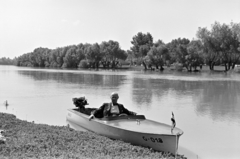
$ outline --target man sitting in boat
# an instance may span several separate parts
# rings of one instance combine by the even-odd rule
[[[90,120],[95,117],[101,118],[104,117],[108,117],[117,116],[122,114],[131,115],[136,115],[136,113],[128,110],[129,109],[127,109],[121,104],[117,103],[117,102],[119,98],[119,97],[118,93],[113,92],[110,97],[111,98],[111,102],[109,103],[103,103],[103,105],[101,107],[94,111],[92,115],[90,115],[89,120]]]

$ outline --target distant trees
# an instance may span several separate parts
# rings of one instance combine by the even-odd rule
[[[156,41],[158,42],[153,43],[153,39],[150,33],[144,34],[140,32],[141,33],[139,33],[133,37],[133,41],[130,42],[134,45],[131,48],[131,53],[129,50],[128,60],[131,56],[131,59],[135,58],[135,61],[139,61],[139,58],[145,69],[150,68],[151,70],[153,65],[157,69],[164,70],[163,65],[168,65],[174,63],[180,63],[187,68],[187,70],[191,71],[192,66],[194,65],[196,69],[196,65],[201,64],[196,62],[193,64],[193,61],[201,61],[199,55],[198,60],[196,60],[197,56],[192,56],[194,55],[196,50],[194,49],[188,49],[192,44],[189,39],[184,38],[182,39],[180,38],[172,40],[170,43],[166,44],[161,40]]]
[[[47,65],[47,68],[50,64],[50,59],[49,61],[50,57],[49,58],[50,54],[50,51],[52,50],[45,48],[39,48],[35,49],[33,52],[27,53],[22,55],[17,58],[17,64],[15,65],[19,66],[36,67],[42,67]]]
[[[127,56],[127,53],[123,50],[120,47],[118,42],[110,40],[111,41],[106,42],[102,42],[100,46],[100,49],[103,55],[102,61],[101,61],[104,68],[115,68],[119,63],[118,59],[126,60]]]
[[[189,42],[191,41],[185,38],[181,39],[182,38],[175,39],[170,42],[166,44],[161,40],[157,40],[154,44],[152,36],[150,33],[144,34],[140,32],[138,34],[134,36],[132,41],[130,42],[134,45],[131,47],[131,51],[128,51],[128,60],[131,59],[131,61],[140,61],[143,65],[146,70],[147,68],[154,69],[151,67],[155,66],[156,69],[164,70],[163,66],[165,65],[169,66],[171,64],[175,63],[179,63],[186,67],[188,71],[192,71],[192,66],[196,71],[196,67],[203,63],[203,59],[202,61],[202,56],[198,55],[201,51],[200,52],[201,48],[194,46],[196,42]],[[198,50],[195,49],[200,49]]]
[[[136,58],[140,60],[143,65],[146,70],[147,68],[147,66],[145,61],[144,58],[150,50],[153,45],[153,38],[151,34],[150,33],[144,34],[141,32],[138,33],[138,34],[133,37],[131,42],[133,45],[130,49],[132,50]]]
[[[149,67],[151,68],[152,65],[155,65],[156,69],[159,69],[160,66],[160,70],[161,70],[165,69],[163,67],[166,62],[167,59],[169,54],[168,53],[168,49],[165,44],[159,44],[161,45],[152,46],[147,54],[146,58],[145,58],[147,62]]]
[[[107,42],[103,42],[99,45],[98,43],[92,44],[85,44],[73,45],[55,49],[51,50],[47,48],[37,48],[32,52],[24,54],[17,58],[17,66],[40,67],[46,67],[69,68],[76,68],[80,67],[87,68],[99,68],[100,63],[105,67],[106,67],[105,63],[108,63],[107,68],[116,68],[118,63],[118,59],[126,60],[127,56],[125,51],[121,49],[118,42],[111,40]]]
[[[204,55],[202,44],[199,40],[193,40],[188,44],[187,49],[188,54],[185,57],[185,67],[186,67],[188,71],[192,71],[192,67],[193,68],[195,72],[196,71],[198,66],[199,67],[201,68],[204,63],[204,58],[203,54]]]
[[[162,40],[157,40],[155,43],[151,34],[139,32],[132,37],[130,49],[126,51],[122,50],[118,42],[112,40],[104,41],[100,44],[97,43],[93,44],[81,44],[68,46],[54,49],[42,48],[37,48],[32,52],[24,54],[13,60],[5,58],[0,58],[0,64],[12,64],[14,63],[18,66],[43,67],[72,68],[94,68],[98,69],[101,65],[104,68],[111,68],[113,69],[119,66],[120,60],[127,61],[132,65],[143,65],[145,69],[155,69],[164,70],[164,65],[169,66],[172,64],[181,66],[188,71],[197,71],[197,68],[205,64],[209,65],[210,70],[214,70],[214,65],[225,65],[225,71],[232,69],[234,69],[235,65],[240,63],[240,23],[220,24],[219,22],[215,22],[211,27],[211,29],[203,28],[199,27],[196,34],[196,39],[191,40],[184,38],[180,38],[174,39],[170,42],[165,44]]]
[[[98,68],[99,66],[99,64],[103,56],[103,55],[100,51],[100,46],[96,43],[92,45],[91,45],[88,47],[87,47],[85,51],[86,57],[89,61],[90,67],[94,68]]]
[[[232,68],[232,70],[235,66],[235,64],[239,62],[240,54],[240,37],[239,39],[240,31],[240,23],[236,24],[232,23],[230,25],[224,24],[220,24],[219,22],[215,22],[212,26],[211,31],[206,28],[199,28],[197,32],[197,36],[201,42],[203,46],[204,51],[203,53],[205,57],[206,61],[209,66],[210,70],[213,70],[215,65],[223,63],[225,66],[225,71],[227,71]]]
[[[180,64],[188,70],[186,71],[192,71],[192,69],[193,67],[195,72],[197,68],[199,65],[199,67],[203,65],[203,56],[201,56],[202,52],[202,46],[199,40],[193,40],[191,41],[185,38],[182,39],[180,38],[172,40],[169,44],[168,42],[167,47],[169,48],[170,56],[170,63],[178,63]]]
[[[187,71],[197,71],[197,67],[200,67],[204,64],[208,64],[210,69],[210,70],[214,70],[214,65],[218,65],[223,64],[225,67],[225,71],[227,71],[234,68],[236,64],[240,63],[240,23],[230,23],[230,25],[224,24],[220,24],[219,22],[215,22],[212,26],[211,31],[206,28],[199,28],[197,32],[197,39],[190,41],[189,39],[183,38],[173,39],[170,43],[164,44],[162,40],[158,40],[157,42],[153,43],[153,39],[150,33],[144,34],[140,32],[133,37],[131,51],[128,51],[128,60],[131,59],[131,61],[141,61],[145,69],[152,68],[153,65],[157,69],[163,70],[163,65],[167,65],[176,63],[181,65],[187,69]]]
[[[3,57],[1,58],[0,59],[0,65],[14,65],[15,61],[16,63],[16,58],[12,59],[4,57]]]

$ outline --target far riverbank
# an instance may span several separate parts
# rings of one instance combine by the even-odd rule
[[[210,70],[209,67],[210,66],[204,65],[206,66],[202,66],[201,70],[198,66],[197,68],[197,72],[222,72],[225,73],[223,72],[227,73],[225,71],[225,67],[223,66],[216,66],[215,65],[214,70]],[[142,66],[131,66],[126,69],[133,70],[137,70],[139,71],[144,70],[144,67]],[[169,67],[165,66],[162,68],[164,68],[163,72],[174,71],[178,71],[173,68],[174,67]],[[239,72],[240,68],[239,65],[237,68],[237,66],[232,70],[227,71],[230,72]],[[158,71],[162,72],[159,70],[154,70],[156,69],[151,70],[149,69],[146,71]],[[182,72],[187,72],[186,68],[183,68]],[[192,69],[192,73],[196,73],[193,71]]]

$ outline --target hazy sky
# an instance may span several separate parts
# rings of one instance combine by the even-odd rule
[[[231,21],[235,23],[240,23],[240,0],[0,0],[0,57],[17,57],[25,53],[32,52],[35,48],[44,47],[51,49],[82,43],[99,43],[110,40],[118,41],[122,49],[126,50],[130,48],[132,37],[139,32],[145,33],[149,32],[154,37],[154,42],[160,39],[166,43],[177,38],[187,38],[191,40],[195,37],[198,27],[206,27],[210,28],[215,21],[222,23],[230,24]]]

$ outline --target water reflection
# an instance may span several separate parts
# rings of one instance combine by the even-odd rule
[[[134,78],[133,81],[133,94],[134,98],[133,100],[139,105],[143,104],[144,103],[151,103],[152,97],[154,96],[159,99],[161,98],[165,98],[169,93],[174,94],[175,97],[179,99],[184,98],[187,96],[191,96],[200,88],[201,88],[200,83],[196,81],[180,81],[176,80],[156,79],[148,79]]]
[[[239,105],[240,101],[240,91],[239,93],[240,87],[240,83],[235,81],[208,81],[210,82],[206,82],[202,83],[202,89],[201,93],[197,96],[193,96],[196,102],[196,112],[199,114],[204,115],[209,114],[214,120],[231,119],[239,119],[240,117],[240,113],[239,115],[240,109]]]
[[[193,74],[183,73],[136,72],[126,71],[119,72],[101,71],[83,71],[67,70],[41,69],[33,69],[18,67],[8,67],[0,66],[0,111],[14,114],[21,119],[54,125],[65,125],[66,110],[73,107],[71,99],[73,94],[77,92],[84,92],[91,106],[100,106],[104,101],[109,102],[109,93],[113,91],[118,91],[121,97],[119,102],[131,110],[141,113],[154,120],[170,124],[170,112],[172,111],[176,114],[177,124],[184,132],[180,142],[180,147],[186,148],[191,151],[181,151],[180,154],[184,154],[189,158],[198,158],[195,156],[188,155],[192,152],[202,158],[237,158],[240,154],[239,146],[240,116],[240,78],[239,74],[224,74],[216,73],[212,74],[202,73]],[[7,99],[10,105],[7,107],[3,104]]]
[[[78,73],[78,74],[62,72],[53,72],[35,71],[18,71],[19,74],[22,75],[32,78],[37,81],[48,81],[48,82],[52,80],[59,83],[72,84],[77,84],[89,86],[98,87],[108,87],[106,88],[113,87],[120,87],[123,82],[126,78],[125,79],[125,75],[108,75],[94,74],[90,74]]]
[[[153,98],[159,100],[166,98],[170,95],[175,99],[180,100],[184,100],[184,98],[190,97],[193,103],[188,103],[195,107],[196,105],[195,110],[198,115],[208,115],[212,118],[217,120],[221,120],[226,118],[235,120],[240,118],[240,109],[239,105],[240,101],[240,82],[236,81],[183,81],[177,80],[155,79],[149,79],[133,78],[132,92],[134,101],[138,107],[145,106],[150,107],[152,102]]]
[[[152,87],[151,82],[150,80],[145,80],[138,78],[133,78],[133,87],[132,91],[133,101],[135,101],[137,106],[140,107],[143,105],[150,106],[150,102],[151,104],[152,102],[153,91],[154,91]],[[147,103],[149,104],[146,104]]]
[[[52,81],[64,84],[72,84],[79,88],[87,89],[93,92],[97,89],[105,89],[107,90],[124,88],[126,83],[131,85],[130,89],[124,91],[124,93],[131,94],[133,98],[131,100],[135,103],[136,107],[148,107],[150,110],[155,102],[161,103],[161,100],[167,99],[175,101],[174,106],[179,106],[179,101],[183,101],[186,99],[191,99],[186,106],[194,107],[196,114],[203,116],[207,115],[216,120],[221,120],[224,118],[236,120],[240,120],[240,109],[239,105],[240,101],[240,82],[235,80],[233,81],[223,79],[219,81],[210,79],[210,81],[206,80],[206,76],[204,76],[204,80],[199,80],[199,73],[195,79],[193,75],[189,78],[185,75],[179,80],[172,80],[172,75],[159,76],[148,74],[140,74],[142,75],[131,73],[131,79],[128,75],[118,74],[108,74],[100,73],[94,74],[66,72],[52,72],[40,71],[20,70],[17,72],[21,75],[29,77],[37,81],[45,81],[47,82]],[[183,80],[183,77],[187,79],[192,79],[194,80]]]

